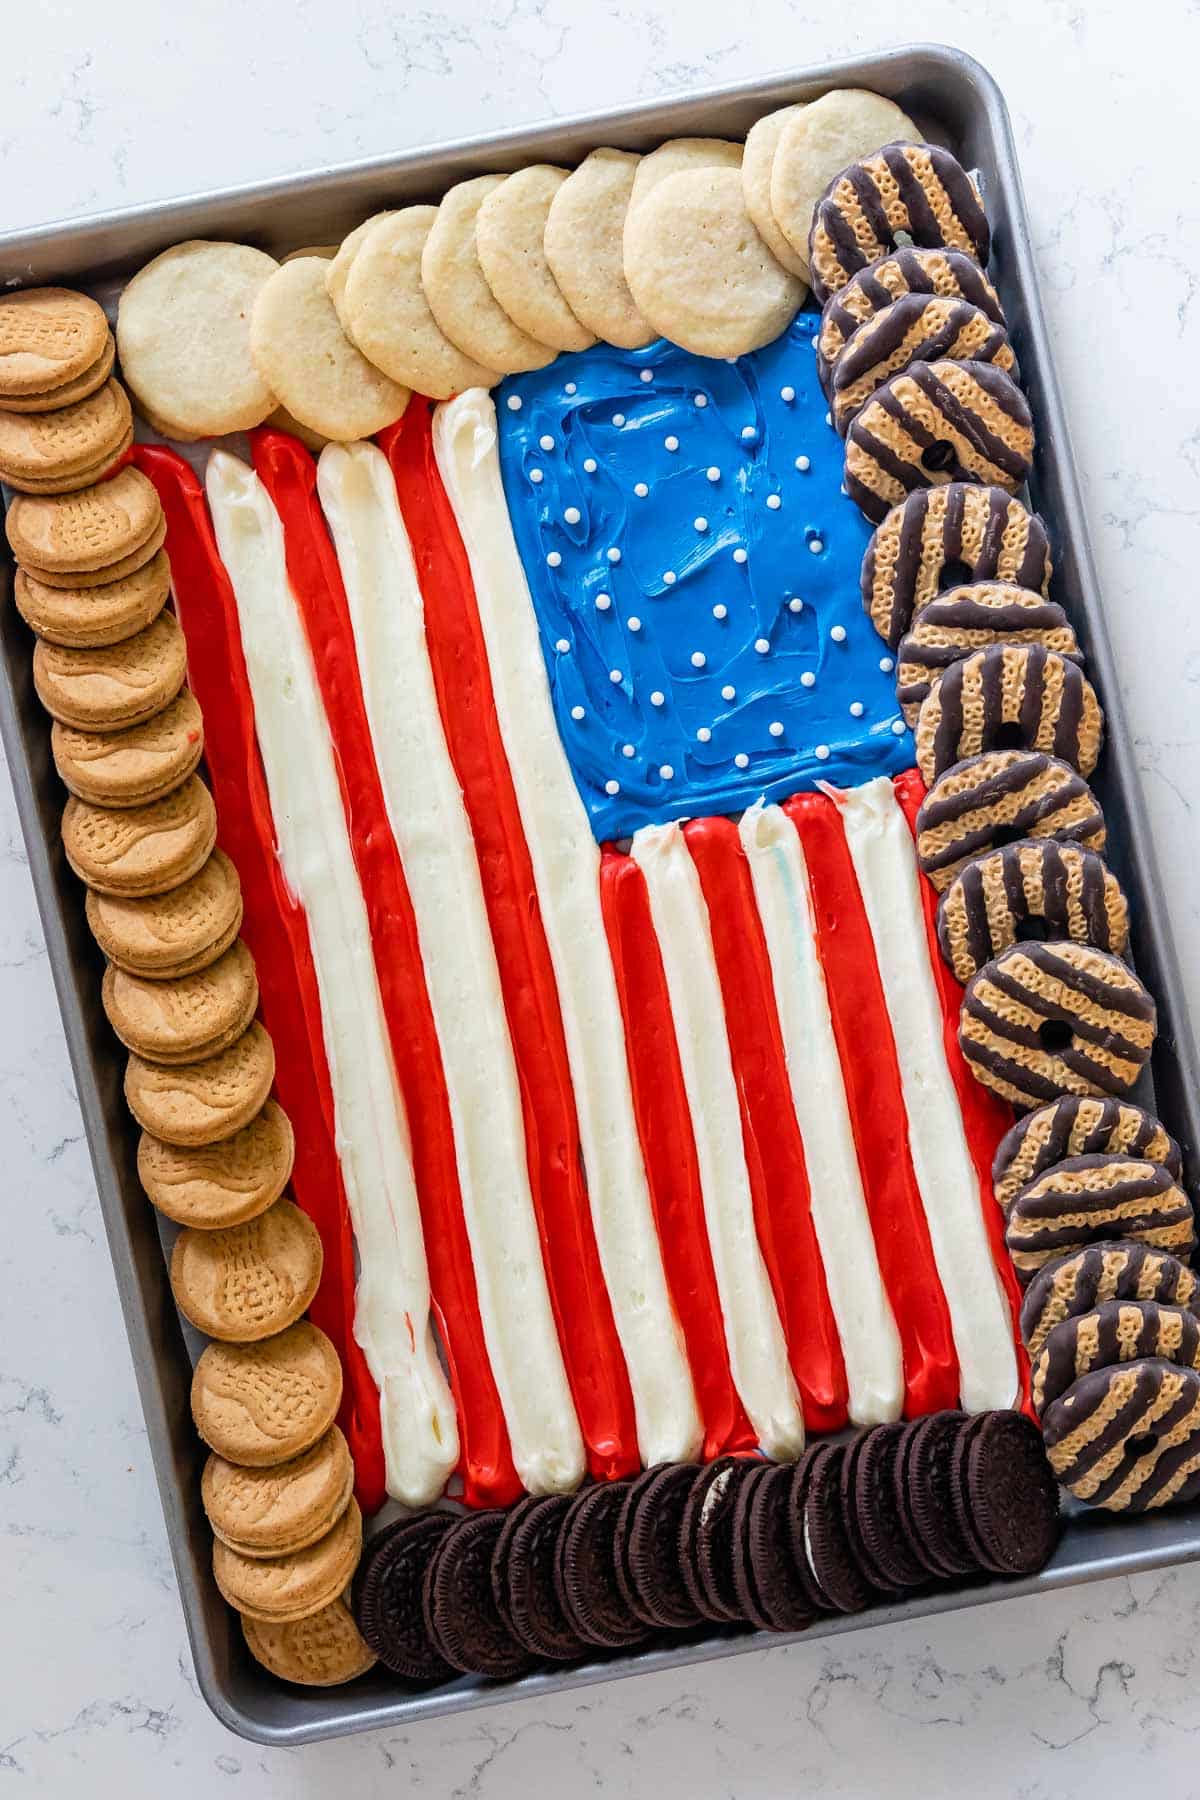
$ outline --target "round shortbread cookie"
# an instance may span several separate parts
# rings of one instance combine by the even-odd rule
[[[251,1345],[209,1344],[193,1371],[191,1409],[198,1433],[208,1446],[229,1461],[245,1467],[268,1467],[294,1459],[325,1434],[336,1418],[342,1395],[342,1369],[335,1348],[323,1331],[304,1319],[275,1336]]]
[[[357,253],[374,227],[394,216],[394,211],[389,210],[372,215],[346,235],[327,266],[325,277],[326,289],[344,329],[349,334],[350,328],[344,306],[345,289],[350,270]]]
[[[57,386],[20,395],[4,395],[3,407],[7,414],[38,414],[74,404],[84,399],[104,385],[111,375],[115,364],[115,342],[112,332],[108,330],[100,354],[92,364],[74,379]]]
[[[162,895],[139,898],[105,896],[89,890],[86,902],[87,921],[94,937],[110,962],[142,978],[165,980],[204,969],[226,951],[236,937],[244,913],[238,872],[228,857],[218,848],[190,880]]]
[[[76,591],[108,586],[138,571],[155,558],[162,549],[166,536],[166,520],[160,513],[157,523],[144,543],[115,561],[90,569],[56,569],[30,562],[23,563],[26,573],[34,580],[45,586]],[[73,494],[65,497],[70,500],[84,500],[103,489],[89,489],[86,494]],[[127,474],[137,474],[135,469],[125,469],[112,481],[104,483],[104,487],[112,487]],[[49,506],[58,502],[48,500],[35,503]],[[27,498],[25,504],[35,504]]]
[[[718,138],[687,137],[669,140],[640,158],[636,168],[629,206],[630,215],[643,204],[664,180],[675,174],[687,171],[722,169],[742,169],[743,149],[741,144]]]
[[[88,588],[63,588],[47,586],[19,567],[14,577],[14,598],[21,615],[36,634],[48,642],[74,648],[87,648],[117,643],[136,635],[159,615],[170,591],[170,568],[167,556],[161,550],[143,567],[120,580]]]
[[[279,265],[264,252],[242,244],[193,240],[169,248],[145,266],[124,289],[118,306],[117,343],[122,373],[140,404],[149,409],[167,435],[218,436],[259,425],[274,408],[275,398],[255,364],[250,347],[250,321],[258,292]]]
[[[805,280],[809,277],[808,241],[816,205],[831,181],[848,164],[890,142],[918,139],[920,134],[912,121],[893,101],[863,89],[834,89],[800,110],[784,125],[771,165],[770,203],[776,222],[793,249]]]
[[[272,1559],[248,1558],[217,1539],[213,1548],[213,1573],[224,1599],[245,1616],[271,1623],[297,1622],[329,1605],[343,1593],[354,1574],[362,1550],[362,1519],[357,1504],[353,1500],[330,1531],[305,1549]]]
[[[545,225],[544,246],[547,262],[573,313],[598,337],[615,346],[630,349],[645,347],[656,335],[638,311],[624,276],[624,230],[639,158],[635,153],[602,147],[590,153],[555,194]]]
[[[672,173],[656,185],[648,198],[631,208],[625,234],[625,274],[638,308],[660,334],[694,354],[734,358],[775,340],[791,321],[803,297],[803,284],[780,266],[754,228],[746,210],[740,172],[731,168],[708,168]]]
[[[760,119],[751,129],[746,138],[741,166],[746,207],[755,226],[779,263],[791,273],[807,281],[807,265],[792,247],[775,218],[770,201],[771,175],[775,153],[784,129],[803,108],[803,102],[776,110]]]
[[[254,1659],[280,1680],[311,1687],[339,1687],[370,1671],[377,1659],[361,1636],[343,1596],[300,1621],[267,1623],[242,1615],[241,1622],[246,1645]]]
[[[477,214],[485,198],[506,180],[502,175],[484,175],[458,184],[445,194],[421,253],[421,277],[426,299],[438,325],[448,338],[470,357],[502,374],[538,369],[553,361],[556,351],[518,328],[493,296],[480,263],[476,237]]]
[[[215,1537],[250,1558],[287,1554],[306,1547],[327,1532],[347,1508],[353,1491],[354,1467],[346,1440],[336,1424],[315,1445],[292,1461],[266,1469],[244,1469],[213,1453],[209,1457],[202,1475],[201,1498]]]
[[[516,325],[532,338],[561,352],[584,350],[595,341],[595,336],[574,315],[552,273],[544,252],[545,223],[555,196],[568,177],[568,171],[548,164],[533,164],[509,176],[483,198],[476,220],[476,248],[484,276],[496,300]]]
[[[138,1123],[153,1136],[185,1148],[198,1145],[218,1144],[248,1125],[267,1100],[274,1077],[275,1063],[273,1044],[265,1029],[256,1020],[233,1044],[215,1056],[200,1062],[167,1067],[130,1054],[124,1082],[125,1100]]]
[[[112,457],[127,440],[132,427],[132,416],[128,398],[121,384],[111,379],[88,398],[56,410],[38,414],[11,414],[0,410],[0,475],[11,485],[19,485],[24,478],[51,479],[72,476]]]
[[[173,613],[163,610],[143,631],[116,644],[85,648],[64,647],[39,640],[33,653],[33,679],[40,702],[53,718],[83,731],[117,731],[153,717],[174,699],[183,684],[188,647]]]
[[[107,319],[99,304],[84,294],[60,287],[46,287],[8,293],[0,299],[0,405],[29,394],[41,395],[59,389],[88,372],[103,353],[109,331]]]
[[[201,868],[215,844],[216,816],[211,794],[200,779],[193,775],[163,798],[144,805],[119,809],[94,806],[71,796],[64,809],[62,827],[64,850],[73,871],[90,887],[103,894],[136,896],[160,894],[185,882]]]
[[[293,1324],[307,1309],[319,1285],[323,1261],[322,1243],[313,1222],[289,1199],[279,1199],[269,1210],[242,1224],[227,1228],[181,1231],[171,1256],[170,1276],[176,1304],[193,1325],[213,1339],[232,1342],[249,1342],[264,1339]]]
[[[59,776],[72,794],[95,805],[119,808],[146,804],[165,796],[195,771],[204,749],[202,714],[194,696],[185,688],[155,717],[117,732],[80,730],[56,721],[51,732],[52,753]]]
[[[257,1115],[230,1137],[216,1143],[196,1146],[176,1146],[149,1133],[142,1133],[137,1154],[138,1176],[153,1206],[180,1225],[206,1230],[224,1229],[260,1215],[281,1196],[290,1177],[294,1158],[294,1135],[286,1114],[275,1100],[268,1100]]]
[[[429,308],[420,277],[423,250],[438,213],[434,206],[413,206],[385,216],[367,233],[345,281],[341,314],[352,337],[367,358],[395,380],[432,399],[446,399],[473,386],[491,387],[498,379],[497,373],[463,353],[443,332]]]
[[[109,570],[142,550],[165,521],[154,485],[138,470],[128,466],[110,480],[77,493],[47,498],[19,496],[10,504],[5,527],[14,557],[40,577],[48,572],[69,578],[65,584],[74,586],[77,575]]]
[[[289,251],[279,259],[281,264],[309,256],[318,257],[326,261],[332,260],[337,254],[341,246],[337,243],[331,244],[301,246]]]
[[[124,1045],[144,1059],[170,1068],[218,1055],[241,1036],[253,1019],[259,997],[254,959],[242,941],[236,940],[220,958],[196,973],[163,979],[143,978],[111,965],[102,979],[102,1002],[111,1027]]]
[[[286,407],[278,406],[265,423],[266,427],[288,433],[298,439],[314,456],[319,455],[330,441],[328,438],[304,425],[291,414]]]
[[[257,366],[279,400],[298,421],[332,441],[350,441],[371,436],[399,418],[407,405],[410,390],[393,382],[366,359],[345,334],[326,288],[326,271],[333,266],[316,257],[298,259],[279,268],[259,290],[251,323],[251,347]]]

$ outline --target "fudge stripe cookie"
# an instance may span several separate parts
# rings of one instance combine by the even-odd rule
[[[1186,1309],[1138,1300],[1106,1300],[1091,1311],[1075,1314],[1051,1329],[1033,1365],[1030,1396],[1039,1415],[1078,1378],[1096,1368],[1106,1368],[1147,1357],[1158,1358],[1182,1367],[1200,1368],[1200,1322]]]
[[[964,481],[1016,491],[1029,476],[1034,438],[1032,418],[1022,392],[1005,371],[985,361],[956,362],[943,359],[932,363],[916,362],[878,387],[849,425],[844,480],[848,491],[867,517],[877,523],[912,490]]]
[[[971,857],[1025,837],[1075,842],[1102,853],[1107,831],[1099,805],[1083,777],[1067,764],[1038,751],[996,750],[955,763],[931,787],[917,814],[917,850],[923,872],[938,890],[945,889]]]
[[[1180,1147],[1155,1117],[1133,1102],[1108,1098],[1065,1096],[1018,1121],[999,1143],[993,1165],[994,1197],[1006,1208],[1020,1188],[1052,1166],[1068,1158],[1092,1153],[1118,1153],[1164,1166],[1176,1182],[1182,1173]]]
[[[1062,608],[1037,592],[997,582],[985,582],[956,588],[927,602],[914,617],[897,650],[897,696],[909,726],[915,726],[923,700],[946,669],[976,652],[998,643],[1037,643],[1077,664],[1083,661],[1074,630]]]
[[[1022,1336],[1031,1359],[1036,1359],[1051,1332],[1064,1321],[1092,1311],[1107,1300],[1150,1301],[1200,1314],[1197,1275],[1176,1257],[1137,1241],[1107,1241],[1090,1244],[1072,1255],[1047,1262],[1032,1279],[1024,1297],[1020,1318]]]
[[[1121,886],[1095,852],[1042,839],[1022,841],[993,850],[965,865],[942,896],[938,911],[938,935],[941,952],[963,985],[988,961],[1015,942],[1041,938],[1069,939],[1123,956],[1128,941],[1128,910]]]
[[[1015,944],[978,971],[967,986],[960,1017],[959,1042],[976,1078],[1018,1107],[1028,1108],[1062,1094],[1120,1093],[1130,1088],[1149,1058],[1156,1030],[1155,1002],[1134,973],[1114,957],[1084,944],[1057,942]]]
[[[1041,1424],[1049,1463],[1060,1483],[1082,1502],[1113,1511],[1143,1511],[1193,1499],[1200,1488],[1200,1374],[1154,1358],[1087,1373],[1072,1385],[1063,1396],[1048,1407]]]
[[[1005,327],[1005,317],[995,288],[972,257],[956,249],[904,246],[868,265],[826,302],[817,339],[817,373],[823,389],[828,395],[832,366],[844,344],[863,323],[907,294],[958,296],[983,312],[996,326]]]
[[[917,613],[938,595],[963,585],[995,581],[1047,594],[1053,566],[1044,522],[1002,488],[953,481],[941,487],[919,489],[887,514],[872,536],[863,561],[861,577],[863,605],[880,634],[894,650]]]
[[[918,247],[950,247],[965,251],[983,266],[987,261],[990,244],[989,226],[977,188],[952,153],[938,145],[893,143],[842,171],[833,179],[814,211],[808,248],[812,288],[821,303],[847,284],[853,275],[896,247],[901,236]]]
[[[990,362],[1010,373],[1015,370],[1015,358],[1005,330],[980,309],[959,298],[908,294],[858,326],[841,350],[832,369],[828,389],[835,426],[842,435],[871,393],[891,376],[918,361],[931,362],[940,359]]]
[[[952,664],[921,705],[916,728],[916,757],[925,781],[930,787],[950,766],[989,750],[1019,748],[1045,751],[1089,776],[1099,757],[1103,733],[1103,715],[1092,685],[1075,664],[1040,645],[998,644]]]
[[[1190,1200],[1162,1166],[1119,1155],[1089,1155],[1065,1160],[1019,1190],[1008,1211],[1005,1236],[1014,1265],[1023,1282],[1052,1260],[1101,1240],[1126,1239],[1139,1241],[1186,1260],[1195,1248],[1195,1224]]]

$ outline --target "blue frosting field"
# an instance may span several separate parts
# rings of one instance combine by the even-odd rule
[[[760,796],[776,800],[825,778],[843,786],[912,765],[912,741],[898,713],[888,652],[860,605],[858,574],[871,529],[841,490],[843,445],[829,423],[812,350],[819,315],[806,311],[772,345],[731,363],[695,357],[662,341],[632,353],[601,345],[504,381],[497,393],[502,473],[510,515],[535,604],[559,731],[598,840],[620,838],[649,823],[740,810]]]

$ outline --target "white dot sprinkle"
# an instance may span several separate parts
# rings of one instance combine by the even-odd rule
[[[849,497],[849,490],[844,481],[840,486],[839,491],[845,496]]]
[[[610,779],[605,782],[605,792],[610,796],[616,796],[620,791],[620,785],[615,779]]]
[[[596,595],[595,604],[598,610],[602,611],[606,611],[610,608],[612,603],[610,595],[604,591]]]
[[[706,476],[710,483],[715,483],[720,480],[721,474],[719,467],[712,465],[706,471]]]
[[[654,377],[653,369],[645,368],[640,371],[640,378],[644,383],[648,383],[652,381]]]
[[[754,648],[757,653],[764,655],[768,653],[770,649],[770,644],[768,639],[759,636],[754,643]]]
[[[794,401],[795,397],[795,388],[789,385],[784,385],[780,391],[780,398],[786,403],[790,403]]]
[[[891,673],[895,666],[893,657],[888,656],[884,656],[879,659],[879,669],[884,673]]]
[[[648,486],[645,482],[639,481],[634,485],[634,492],[637,497],[643,498],[648,496],[649,490]]]
[[[627,621],[628,630],[635,633],[640,632],[642,623],[640,617],[636,616],[630,616]]]
[[[733,554],[733,560],[740,564],[744,564],[747,560],[747,552],[744,547],[739,547],[734,549]]]
[[[635,754],[635,747],[632,743],[627,743],[622,746],[622,754],[627,758],[632,758]]]
[[[824,761],[829,759],[830,753],[830,747],[824,743],[815,745],[814,753],[818,760]]]
[[[612,415],[612,423],[614,427],[619,428],[625,424],[625,415],[619,412]]]
[[[665,696],[660,690],[653,690],[649,696],[651,704],[656,707],[661,707],[665,702]]]
[[[677,436],[670,434],[664,438],[664,446],[668,452],[674,452],[678,450],[679,446],[679,440]]]
[[[539,467],[534,467],[529,472],[529,478],[532,484],[539,484],[544,480],[543,470]]]
[[[864,704],[860,701],[850,702],[849,711],[852,717],[859,718],[863,716],[865,709]]]
[[[564,511],[563,517],[565,522],[569,524],[576,524],[580,522],[581,516],[580,508],[572,506],[568,506]]]
[[[694,651],[691,655],[690,660],[693,667],[700,669],[705,668],[707,659],[705,653],[698,651]]]
[[[674,776],[674,769],[672,765],[665,763],[660,766],[659,774],[665,780],[671,780]]]
[[[571,708],[571,718],[577,722],[582,721],[585,716],[585,710],[582,706],[577,704]]]
[[[741,437],[744,442],[752,442],[756,440],[757,436],[756,428],[749,424],[741,429]]]
[[[663,573],[662,579],[665,586],[671,586],[675,584],[677,577],[675,571],[668,570]]]
[[[606,552],[607,559],[612,565],[621,562],[621,552],[619,548],[615,547],[611,547]]]
[[[800,680],[801,685],[807,688],[815,687],[816,679],[816,675],[812,670],[807,670],[801,673]]]
[[[892,730],[894,734],[898,736],[904,734],[906,727],[904,720],[900,718],[896,718],[892,723]]]
[[[548,452],[555,448],[555,440],[550,434],[544,434],[539,439],[539,447]]]
[[[702,743],[707,743],[711,740],[712,734],[711,729],[707,727],[701,727],[697,729],[696,737],[698,741]]]
[[[768,727],[770,735],[777,738],[782,736],[784,731],[783,723],[779,721],[771,721]]]
[[[596,459],[589,457],[584,459],[583,466],[584,471],[590,474],[596,472],[598,465]]]
[[[620,684],[623,680],[623,673],[618,669],[615,668],[609,671],[609,680],[615,685]]]
[[[825,422],[827,426],[832,426],[833,422],[831,413],[828,410],[825,414]]]
[[[721,692],[722,698],[728,702],[733,701],[736,696],[736,690],[734,686],[728,684],[722,687]]]
[[[552,568],[556,568],[561,565],[562,559],[560,552],[552,551],[546,555],[547,565]]]
[[[846,628],[839,624],[833,626],[830,631],[831,640],[837,643],[842,643],[846,641],[847,635]]]
[[[693,522],[695,531],[702,534],[708,531],[708,521],[706,517],[702,516],[697,516]]]
[[[727,616],[728,611],[727,606],[723,603],[716,603],[712,609],[712,615],[715,619],[724,620]]]
[[[745,752],[740,752],[735,755],[734,760],[735,766],[739,769],[746,769],[749,765],[749,757]]]
[[[702,409],[706,407],[708,403],[708,398],[706,394],[697,392],[694,396],[694,403],[696,407]]]
[[[814,537],[809,540],[808,547],[809,551],[814,554],[818,554],[822,552],[824,548],[823,540],[818,537]]]
[[[568,653],[570,649],[570,645],[567,639],[560,637],[556,642],[555,648],[559,653],[564,654]]]
[[[509,410],[515,412],[519,411],[523,404],[521,396],[514,394],[509,396],[506,403]]]
[[[795,468],[801,472],[808,472],[811,467],[811,459],[806,455],[801,455],[796,457],[795,462]]]
[[[573,396],[577,391],[577,384],[571,380],[565,384],[564,392],[569,396]]]
[[[772,510],[779,510],[783,504],[780,495],[776,493],[767,494],[766,501],[767,507]]]
[[[794,614],[800,613],[803,609],[804,602],[798,597],[791,597],[788,602],[788,610]]]

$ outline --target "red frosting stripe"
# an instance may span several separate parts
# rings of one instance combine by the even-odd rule
[[[757,1437],[740,1401],[731,1372],[705,1217],[698,1162],[664,970],[643,873],[631,858],[605,846],[600,875],[601,902],[622,1011],[636,1120],[668,1285],[683,1334],[704,1430],[703,1456],[708,1460],[725,1450],[753,1448]]]
[[[980,1202],[992,1256],[1008,1299],[1021,1383],[1023,1408],[1036,1420],[1030,1397],[1030,1370],[1019,1327],[1022,1292],[1005,1245],[1003,1215],[993,1198],[991,1171],[996,1148],[1013,1120],[1012,1110],[973,1077],[959,1047],[958,1030],[963,989],[940,953],[936,932],[937,896],[932,884],[922,877],[920,884],[929,959],[942,1011],[946,1059],[956,1091],[970,1155],[978,1175]],[[927,791],[919,771],[914,768],[893,778],[894,793],[915,837],[917,813]]]
[[[441,1328],[458,1415],[464,1501],[473,1506],[506,1505],[522,1492],[486,1347],[458,1178],[452,1123],[439,1043],[425,980],[415,917],[401,861],[390,826],[360,683],[352,626],[338,564],[316,493],[316,465],[307,450],[288,434],[264,429],[251,435],[254,466],[282,521],[290,582],[305,629],[332,738],[348,831],[369,921],[375,966],[397,1077],[408,1120],[433,1301]]]
[[[803,1145],[793,1103],[766,942],[756,904],[750,870],[735,823],[727,817],[696,819],[684,827],[684,836],[698,871],[708,912],[741,1114],[744,1153],[750,1182],[759,1242],[784,1330],[791,1366],[801,1395],[806,1426],[815,1433],[837,1430],[847,1422],[847,1385],[840,1341],[828,1294],[821,1255],[811,1215],[809,1185]]]
[[[574,1096],[553,968],[539,910],[533,871],[495,709],[486,653],[467,558],[433,455],[430,404],[414,397],[402,421],[381,434],[378,442],[389,458],[421,585],[428,646],[446,740],[461,787],[476,850],[520,1086],[531,1188],[560,1344],[592,1474],[599,1479],[624,1475],[641,1467],[631,1389],[596,1246],[583,1171]]]
[[[909,1148],[907,1118],[892,1029],[878,971],[873,940],[836,804],[815,791],[784,802],[784,809],[798,831],[806,859],[816,922],[818,950],[826,975],[830,1011],[882,1277],[893,1307],[902,1347],[907,1417],[957,1406],[959,1375],[948,1310],[937,1270]]]
[[[335,1142],[333,1101],[323,1041],[319,996],[305,915],[290,892],[275,853],[276,834],[264,772],[255,736],[253,706],[242,650],[236,604],[229,578],[219,557],[201,486],[190,467],[172,450],[138,444],[133,461],[153,481],[164,509],[176,611],[187,640],[189,683],[204,713],[206,770],[218,813],[218,841],[238,869],[244,902],[242,934],[256,961],[261,1015],[273,1039],[276,1061],[275,1091],[295,1130],[296,1150],[291,1192],[318,1229],[324,1252],[322,1281],[309,1309],[312,1320],[330,1337],[341,1359],[345,1376],[340,1422],[354,1457],[357,1499],[366,1513],[376,1512],[386,1498],[378,1394],[353,1330],[355,1295],[354,1247]]]

